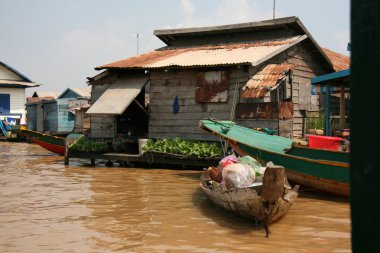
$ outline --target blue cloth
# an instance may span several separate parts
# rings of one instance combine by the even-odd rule
[[[174,114],[178,113],[179,109],[179,107],[178,96],[175,96],[173,104],[173,112]]]

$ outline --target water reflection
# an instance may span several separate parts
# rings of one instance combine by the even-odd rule
[[[199,189],[200,170],[189,171],[157,169],[89,167],[82,165],[83,161],[72,161],[70,166],[64,166],[62,157],[56,156],[34,145],[21,143],[0,143],[0,252],[189,252],[350,252],[350,232],[349,205],[347,200],[306,192],[301,192],[300,196],[285,217],[271,225],[271,236],[265,239],[265,234],[260,226],[218,209],[208,201]]]

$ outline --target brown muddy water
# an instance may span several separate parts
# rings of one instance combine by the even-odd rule
[[[199,189],[200,170],[182,170],[106,167],[102,164],[92,168],[84,163],[89,161],[71,160],[71,166],[63,166],[63,158],[32,144],[2,142],[0,146],[0,252],[195,252],[199,253],[218,252],[351,252],[350,233],[349,203],[345,199],[329,197],[309,191],[303,191],[287,215],[270,227],[271,232],[270,237],[266,238],[263,229],[252,222],[244,220],[218,209],[209,202]]]

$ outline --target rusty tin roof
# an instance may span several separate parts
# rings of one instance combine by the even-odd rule
[[[325,53],[328,57],[332,63],[335,71],[340,71],[345,70],[350,68],[350,57],[336,52],[330,50],[325,48],[322,48]]]
[[[248,64],[257,65],[271,57],[285,50],[303,40],[307,38],[306,34],[292,37],[268,40],[264,40],[248,43],[239,43],[218,45],[206,46],[199,46],[171,49],[157,50],[119,61],[94,68],[98,70],[105,69],[148,69],[172,67],[191,67],[214,66],[221,66],[237,64]]]
[[[263,98],[267,92],[276,88],[279,83],[285,78],[289,71],[293,70],[296,65],[288,64],[269,64],[264,66],[260,71],[251,77],[243,88],[244,91],[241,96],[243,98]]]

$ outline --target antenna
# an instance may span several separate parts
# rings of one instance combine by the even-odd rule
[[[139,55],[139,33],[136,34],[137,46],[137,55]]]
[[[273,19],[275,19],[275,10],[276,0],[273,0]]]

